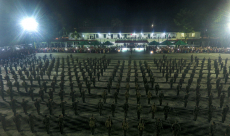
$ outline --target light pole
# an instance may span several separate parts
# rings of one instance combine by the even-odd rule
[[[37,32],[38,26],[38,25],[37,21],[33,18],[26,18],[22,20],[21,23],[20,23],[25,32],[27,32],[31,35],[34,35],[34,32]],[[32,42],[32,44],[34,47],[35,49],[34,41],[34,37]]]

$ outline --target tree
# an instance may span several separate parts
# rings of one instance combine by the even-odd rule
[[[76,39],[80,38],[80,35],[76,32],[78,31],[73,31],[75,32],[71,33],[71,37]]]
[[[194,16],[194,12],[191,11],[186,9],[181,9],[179,13],[177,13],[176,18],[175,16],[174,22],[178,27],[178,28],[181,32],[185,33],[185,41],[187,41],[188,35],[188,33],[194,32],[194,27],[193,22]]]

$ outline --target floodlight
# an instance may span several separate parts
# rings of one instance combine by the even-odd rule
[[[38,26],[38,24],[34,18],[27,18],[23,20],[22,19],[21,24],[24,29],[24,30],[31,31],[36,31]]]
[[[230,30],[230,23],[227,23],[227,26]]]

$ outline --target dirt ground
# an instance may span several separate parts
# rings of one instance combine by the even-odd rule
[[[173,89],[170,89],[170,85],[158,70],[153,62],[153,58],[159,59],[162,58],[163,54],[152,54],[134,53],[131,55],[131,59],[144,62],[146,60],[154,74],[156,83],[159,83],[161,91],[163,91],[165,96],[162,106],[159,106],[159,102],[154,90],[151,89],[153,96],[151,100],[151,104],[154,102],[157,104],[157,111],[155,117],[163,120],[163,129],[161,135],[164,136],[172,136],[171,125],[176,120],[178,121],[181,127],[181,136],[205,136],[209,134],[209,127],[211,123],[208,122],[208,100],[206,88],[207,78],[207,60],[210,56],[211,59],[218,59],[219,54],[212,53],[192,54],[200,59],[206,58],[203,73],[203,77],[201,81],[201,88],[200,92],[202,97],[200,103],[201,109],[197,119],[197,121],[193,121],[193,111],[195,104],[195,90],[200,64],[198,67],[191,86],[191,89],[187,108],[183,108],[183,98],[185,94],[185,88],[188,82],[189,77],[192,70],[189,70],[184,82],[179,96],[176,96],[176,86],[183,73],[179,73],[177,81],[173,86]],[[75,77],[73,77],[74,86],[74,90],[76,90],[77,98],[80,101],[79,106],[79,115],[75,116],[70,104],[72,104],[69,93],[70,91],[68,76],[65,77],[65,85],[64,89],[66,93],[64,99],[67,103],[66,113],[67,115],[64,119],[64,136],[86,136],[91,135],[88,121],[90,116],[93,114],[98,121],[95,131],[95,136],[104,136],[108,135],[105,126],[105,122],[108,116],[112,116],[110,106],[114,100],[113,95],[116,89],[117,78],[119,73],[119,69],[113,82],[111,92],[108,96],[107,102],[104,106],[101,117],[97,109],[97,104],[103,91],[106,90],[107,82],[112,73],[114,67],[118,60],[125,60],[125,67],[120,90],[119,97],[115,114],[115,117],[112,117],[113,122],[112,129],[112,135],[122,136],[123,134],[121,124],[124,119],[124,111],[122,106],[125,102],[125,95],[124,97],[126,81],[125,80],[128,67],[128,60],[130,53],[126,53],[110,54],[106,54],[106,58],[110,58],[112,59],[111,63],[106,70],[100,81],[96,81],[96,87],[91,86],[91,94],[86,93],[86,103],[83,103],[80,94]],[[16,87],[13,87],[14,92],[14,98],[19,102],[17,106],[17,111],[23,118],[21,126],[22,132],[18,133],[15,124],[13,121],[13,113],[9,104],[11,98],[7,95],[4,102],[0,97],[0,112],[7,115],[7,130],[5,133],[1,127],[0,136],[44,136],[48,135],[45,130],[45,126],[42,122],[44,115],[48,115],[49,113],[46,103],[49,97],[47,93],[45,95],[45,102],[41,102],[41,115],[37,114],[36,109],[33,102],[22,86],[20,88],[20,93],[16,92]],[[132,62],[132,66],[130,88],[129,108],[127,120],[129,124],[129,128],[127,136],[138,136],[138,131],[137,127],[139,120],[137,119],[136,106],[137,106],[136,102],[134,76],[134,63]],[[144,121],[145,125],[143,136],[151,136],[155,135],[155,119],[151,119],[150,107],[151,105],[148,105],[140,69],[138,66],[140,90],[142,95],[141,100],[142,109],[141,117]],[[219,106],[220,101],[217,97],[217,91],[215,88],[216,79],[214,73],[213,60],[211,74],[213,88],[212,91],[214,95],[213,104],[216,108],[214,112],[212,120],[217,123],[217,131],[216,135],[220,136],[224,135],[226,127],[230,121],[228,113],[225,123],[221,123],[221,116],[222,110]],[[51,118],[51,124],[50,128],[51,132],[50,136],[57,136],[61,135],[59,131],[58,122],[58,117],[61,113],[61,109],[59,106],[61,100],[58,94],[59,90],[59,86],[57,86],[54,95],[54,100],[55,104],[54,109],[54,114]],[[36,133],[31,133],[28,122],[28,115],[25,115],[20,104],[23,98],[29,101],[28,105],[28,113],[36,116],[35,127]],[[74,58],[78,57],[80,61],[87,58],[97,58],[102,57],[102,54],[87,54],[83,53],[79,54],[72,54]],[[189,63],[191,54],[176,54],[167,54],[167,58],[187,59]],[[163,108],[167,102],[173,109],[173,111],[169,113],[168,120],[164,120]],[[35,98],[40,98],[38,94],[39,88],[37,81],[34,81],[35,94]],[[52,53],[55,58],[59,57],[61,58],[71,54],[63,53]],[[43,80],[47,81],[48,89],[51,88],[51,80],[45,75]],[[223,92],[227,92],[229,86],[230,80],[228,80],[227,84],[223,84]],[[221,54],[223,60],[230,56],[227,54]],[[229,98],[226,98],[224,105],[229,104]],[[3,67],[1,67],[3,77],[6,75]],[[220,71],[219,77],[223,78],[223,71]],[[58,84],[60,83],[60,71],[57,80]],[[45,55],[43,52],[36,55],[41,56]],[[5,89],[7,91],[6,81],[4,79]],[[11,73],[10,75],[11,81],[14,83]],[[73,65],[71,70],[74,76]],[[26,81],[30,85],[29,81],[26,77]],[[224,79],[222,79],[220,83],[224,83]],[[18,80],[21,86],[22,80]],[[82,89],[86,89],[85,83]],[[227,69],[230,63],[228,60]],[[65,71],[68,70],[66,64]],[[51,75],[55,75],[54,70]],[[150,80],[148,76],[148,81]]]

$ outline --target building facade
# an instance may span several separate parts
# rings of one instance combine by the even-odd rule
[[[135,45],[148,45],[149,42],[156,41],[160,43],[166,40],[174,41],[179,40],[183,40],[187,39],[188,45],[193,44],[199,44],[198,42],[200,38],[200,32],[184,33],[178,32],[174,30],[170,30],[166,28],[164,29],[160,29],[152,27],[144,26],[143,27],[137,26],[127,26],[125,27],[115,27],[117,28],[109,27],[90,27],[76,28],[77,34],[78,34],[78,38],[70,33],[68,36],[68,44],[71,44],[71,40],[73,46],[77,46],[79,42],[77,41],[95,41],[95,40],[101,43],[108,41],[114,44],[113,46]]]

